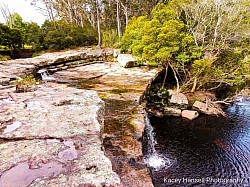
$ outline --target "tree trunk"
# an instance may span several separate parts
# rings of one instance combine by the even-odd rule
[[[175,70],[173,66],[169,63],[168,64],[171,68],[173,71],[176,82],[177,88],[177,92],[179,92],[180,88],[179,81]]]
[[[122,34],[121,33],[121,28],[120,17],[119,13],[120,9],[119,0],[117,0],[117,24],[118,32],[118,36],[120,39]]]
[[[125,23],[127,28],[129,18],[128,13],[128,8],[127,4],[125,5],[121,2],[119,3],[121,4],[125,17]]]
[[[96,0],[96,4],[97,16],[97,22],[98,36],[98,43],[97,47],[100,48],[101,44],[101,37],[100,22],[99,8],[99,4],[98,0]]]
[[[168,70],[168,63],[165,68],[165,72],[166,70],[164,78],[162,85],[162,89],[164,86],[167,78]]]
[[[124,12],[125,10],[125,22],[126,20],[125,24],[126,22],[126,28],[128,24],[128,18],[129,20],[128,15],[128,8],[126,6]]]
[[[68,15],[66,16],[69,16],[69,19],[72,24],[73,22],[73,18],[71,10],[71,4],[69,0],[67,0],[67,4],[66,2],[64,2],[67,7],[68,11]]]
[[[197,84],[197,78],[195,78],[192,89],[191,88],[191,92],[195,92]]]

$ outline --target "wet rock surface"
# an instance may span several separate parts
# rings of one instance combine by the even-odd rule
[[[140,104],[143,95],[149,84],[157,75],[160,70],[146,67],[135,67],[127,69],[122,67],[117,63],[103,63],[106,57],[113,55],[113,50],[95,50],[85,49],[81,51],[71,51],[56,53],[49,53],[30,59],[21,59],[13,61],[0,62],[0,123],[0,155],[2,159],[0,163],[0,186],[5,185],[13,186],[17,185],[28,186],[113,186],[149,187],[153,185],[143,160],[142,149],[140,139],[144,130],[144,120],[145,112]],[[10,81],[25,75],[35,74],[37,70],[47,68],[51,72],[58,71],[51,77],[59,83],[44,83],[32,92],[22,93],[15,93]],[[104,103],[98,97],[95,91],[86,91],[81,89],[96,90],[105,102],[105,116],[104,113]],[[103,143],[105,147],[105,153],[111,160],[104,156]],[[105,118],[105,126],[103,126],[103,118]],[[105,139],[102,144],[102,134]]]
[[[65,80],[68,86],[86,89],[96,90],[105,102],[104,142],[105,152],[110,159],[111,159],[114,171],[118,173],[124,186],[129,187],[148,187],[152,186],[152,182],[143,160],[142,147],[140,139],[144,130],[144,112],[143,108],[140,104],[141,99],[144,92],[152,80],[156,77],[160,69],[144,67],[123,68],[117,63],[106,63],[99,63],[81,67],[74,68],[63,71],[56,72],[53,76],[61,80]]]
[[[71,88],[53,83],[48,83],[45,85],[40,85],[36,91],[27,93],[14,93],[14,88],[0,90],[0,177],[0,187],[11,186],[11,187],[20,186],[51,186],[55,187],[68,186],[121,186],[119,175],[112,171],[112,166],[110,161],[104,154],[102,147],[102,135],[104,126],[104,102],[100,99],[95,91],[88,91]]]

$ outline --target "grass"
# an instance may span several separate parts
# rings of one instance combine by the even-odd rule
[[[10,50],[9,47],[1,45],[0,46],[0,51],[6,51]],[[32,46],[30,45],[24,45],[24,48],[21,49],[32,49]]]
[[[4,55],[0,55],[0,61],[4,61],[11,60],[10,56]]]

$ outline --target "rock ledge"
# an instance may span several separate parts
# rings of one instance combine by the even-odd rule
[[[53,83],[41,86],[35,92],[25,93],[15,93],[10,90],[0,93],[0,154],[1,158],[0,163],[0,186],[51,186],[55,187],[68,186],[121,186],[120,178],[116,173],[112,171],[112,166],[110,161],[104,154],[102,147],[102,135],[104,120],[104,102],[100,99],[95,91],[90,91],[75,89],[57,85],[55,88]]]

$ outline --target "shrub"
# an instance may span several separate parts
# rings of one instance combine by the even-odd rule
[[[113,29],[105,31],[103,33],[103,46],[106,47],[111,47],[118,48],[120,47],[118,34],[116,29]]]
[[[21,92],[28,92],[35,91],[37,88],[37,82],[35,78],[34,79],[33,75],[28,75],[30,76],[27,76],[21,79],[16,81],[15,83],[16,87],[16,92],[20,93]]]
[[[2,55],[0,55],[0,61],[4,61],[11,60],[10,56]]]
[[[86,28],[83,28],[77,25],[70,23],[65,22],[64,20],[60,20],[60,21],[54,23],[55,26],[56,24],[56,28],[51,22],[45,22],[43,26],[42,26],[44,34],[44,36],[43,45],[45,49],[52,49],[56,50],[59,49],[59,50],[73,47],[74,46],[78,46],[91,45],[96,43],[96,33],[90,28],[89,27],[91,26],[86,25]]]

